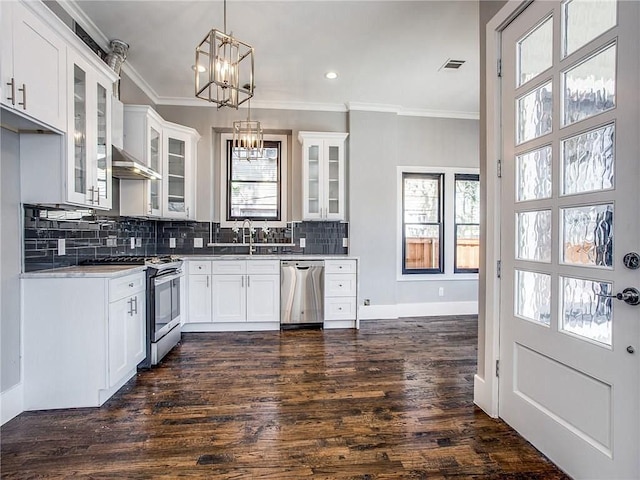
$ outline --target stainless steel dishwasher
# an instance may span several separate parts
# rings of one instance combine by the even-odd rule
[[[324,262],[320,260],[306,261],[281,261],[281,327],[309,327],[318,326],[322,327],[324,319]]]

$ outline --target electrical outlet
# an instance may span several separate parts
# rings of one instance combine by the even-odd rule
[[[370,304],[370,299],[366,298],[368,299],[364,299],[364,306],[369,306]]]
[[[443,297],[444,295],[444,288],[442,287],[440,287],[438,291],[438,295],[439,297]]]
[[[203,238],[194,238],[194,248],[203,248]]]
[[[343,248],[348,248],[349,246],[349,239],[347,238],[343,238],[342,240],[342,244]]]
[[[176,248],[176,239],[174,238],[170,238],[169,241],[169,248]]]
[[[138,237],[136,239],[136,244],[135,242],[136,247],[142,247],[142,238]]]
[[[115,237],[110,237],[106,238],[106,246],[109,247],[116,247],[117,245],[117,238]]]
[[[306,246],[306,238],[300,238],[299,243],[300,241],[300,248],[305,248]]]
[[[131,249],[135,249],[136,244],[136,240],[135,237],[131,237],[130,240],[130,247]]]
[[[63,238],[57,240],[57,253],[60,257],[66,255],[66,240]]]

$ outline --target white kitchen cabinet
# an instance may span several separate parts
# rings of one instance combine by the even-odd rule
[[[212,322],[212,306],[213,294],[211,272],[211,261],[188,261],[187,268],[188,273],[187,278],[187,296],[188,300],[187,305],[187,323],[208,323]]]
[[[100,406],[135,374],[137,365],[145,356],[146,321],[145,316],[145,272],[138,269],[133,273],[114,278],[107,276],[81,276],[55,277],[42,272],[35,274],[25,274],[22,283],[23,296],[22,303],[23,318],[24,366],[23,377],[25,410]]]
[[[303,162],[302,160],[303,176],[302,194],[303,198],[303,220],[321,220],[340,221],[345,219],[345,140],[348,133],[314,132],[308,132],[300,131],[298,137],[302,145]]]
[[[125,296],[109,303],[108,329],[109,387],[113,387],[145,358],[146,309],[144,283],[140,288],[131,287],[131,292],[127,292]],[[133,279],[125,278],[127,284],[134,284]]]
[[[64,204],[94,209],[107,210],[112,206],[111,157],[111,109],[112,85],[117,77],[93,52],[76,49],[69,46],[67,50],[67,92],[68,108],[66,135],[31,133],[23,132],[20,136],[21,170],[21,193],[23,203],[42,204]]]
[[[270,322],[280,322],[280,287],[279,260],[255,260],[215,260],[212,265],[213,295],[213,323]]]
[[[162,200],[163,218],[190,219],[195,218],[194,198],[197,143],[200,137],[194,129],[171,123],[165,122],[163,129],[164,146],[163,165],[163,193]]]
[[[341,321],[348,321],[350,326],[357,326],[357,282],[357,260],[353,259],[327,259],[325,262],[325,305],[324,309],[325,323],[325,328],[331,328],[332,322]],[[347,326],[340,323],[333,323],[333,325],[342,327]]]
[[[0,65],[1,75],[0,102],[5,109],[62,132],[66,131],[67,114],[66,61],[66,43],[47,22],[62,24],[41,2],[8,2],[0,2],[1,29],[0,34],[1,49]]]
[[[120,179],[120,215],[152,217],[173,218],[186,220],[195,218],[194,192],[196,171],[197,143],[200,137],[197,131],[191,128],[167,122],[149,106],[139,105],[124,105],[124,149],[145,165],[159,174],[159,178],[138,180],[132,179]]]
[[[85,57],[70,49],[68,53],[69,103],[67,146],[67,199],[70,203],[100,209],[110,209],[112,204],[111,185],[111,104],[113,77],[105,76],[95,69]]]
[[[160,175],[159,177],[150,179],[120,179],[120,215],[129,216],[162,217],[162,182],[161,177],[163,173],[163,143],[162,134],[164,120],[151,107],[144,105],[124,105],[123,142],[124,149],[144,165]]]

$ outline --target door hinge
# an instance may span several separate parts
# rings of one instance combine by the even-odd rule
[[[502,76],[502,64],[501,59],[498,59],[497,62],[497,75],[500,79]]]
[[[500,178],[502,177],[502,164],[501,159],[498,159],[497,162],[497,177]]]
[[[500,278],[501,278],[501,260],[498,260],[497,263],[496,267],[497,269],[497,277]]]
[[[496,377],[500,378],[499,377],[499,364],[500,360],[496,360]]]

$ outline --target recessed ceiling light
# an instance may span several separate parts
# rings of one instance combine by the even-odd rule
[[[337,78],[338,76],[338,74],[336,72],[330,71],[325,74],[325,78],[332,80]]]
[[[200,65],[198,65],[197,70],[198,72],[202,72],[201,73],[206,71],[206,68],[204,66]],[[196,71],[196,66],[194,65],[191,66],[192,70]]]

